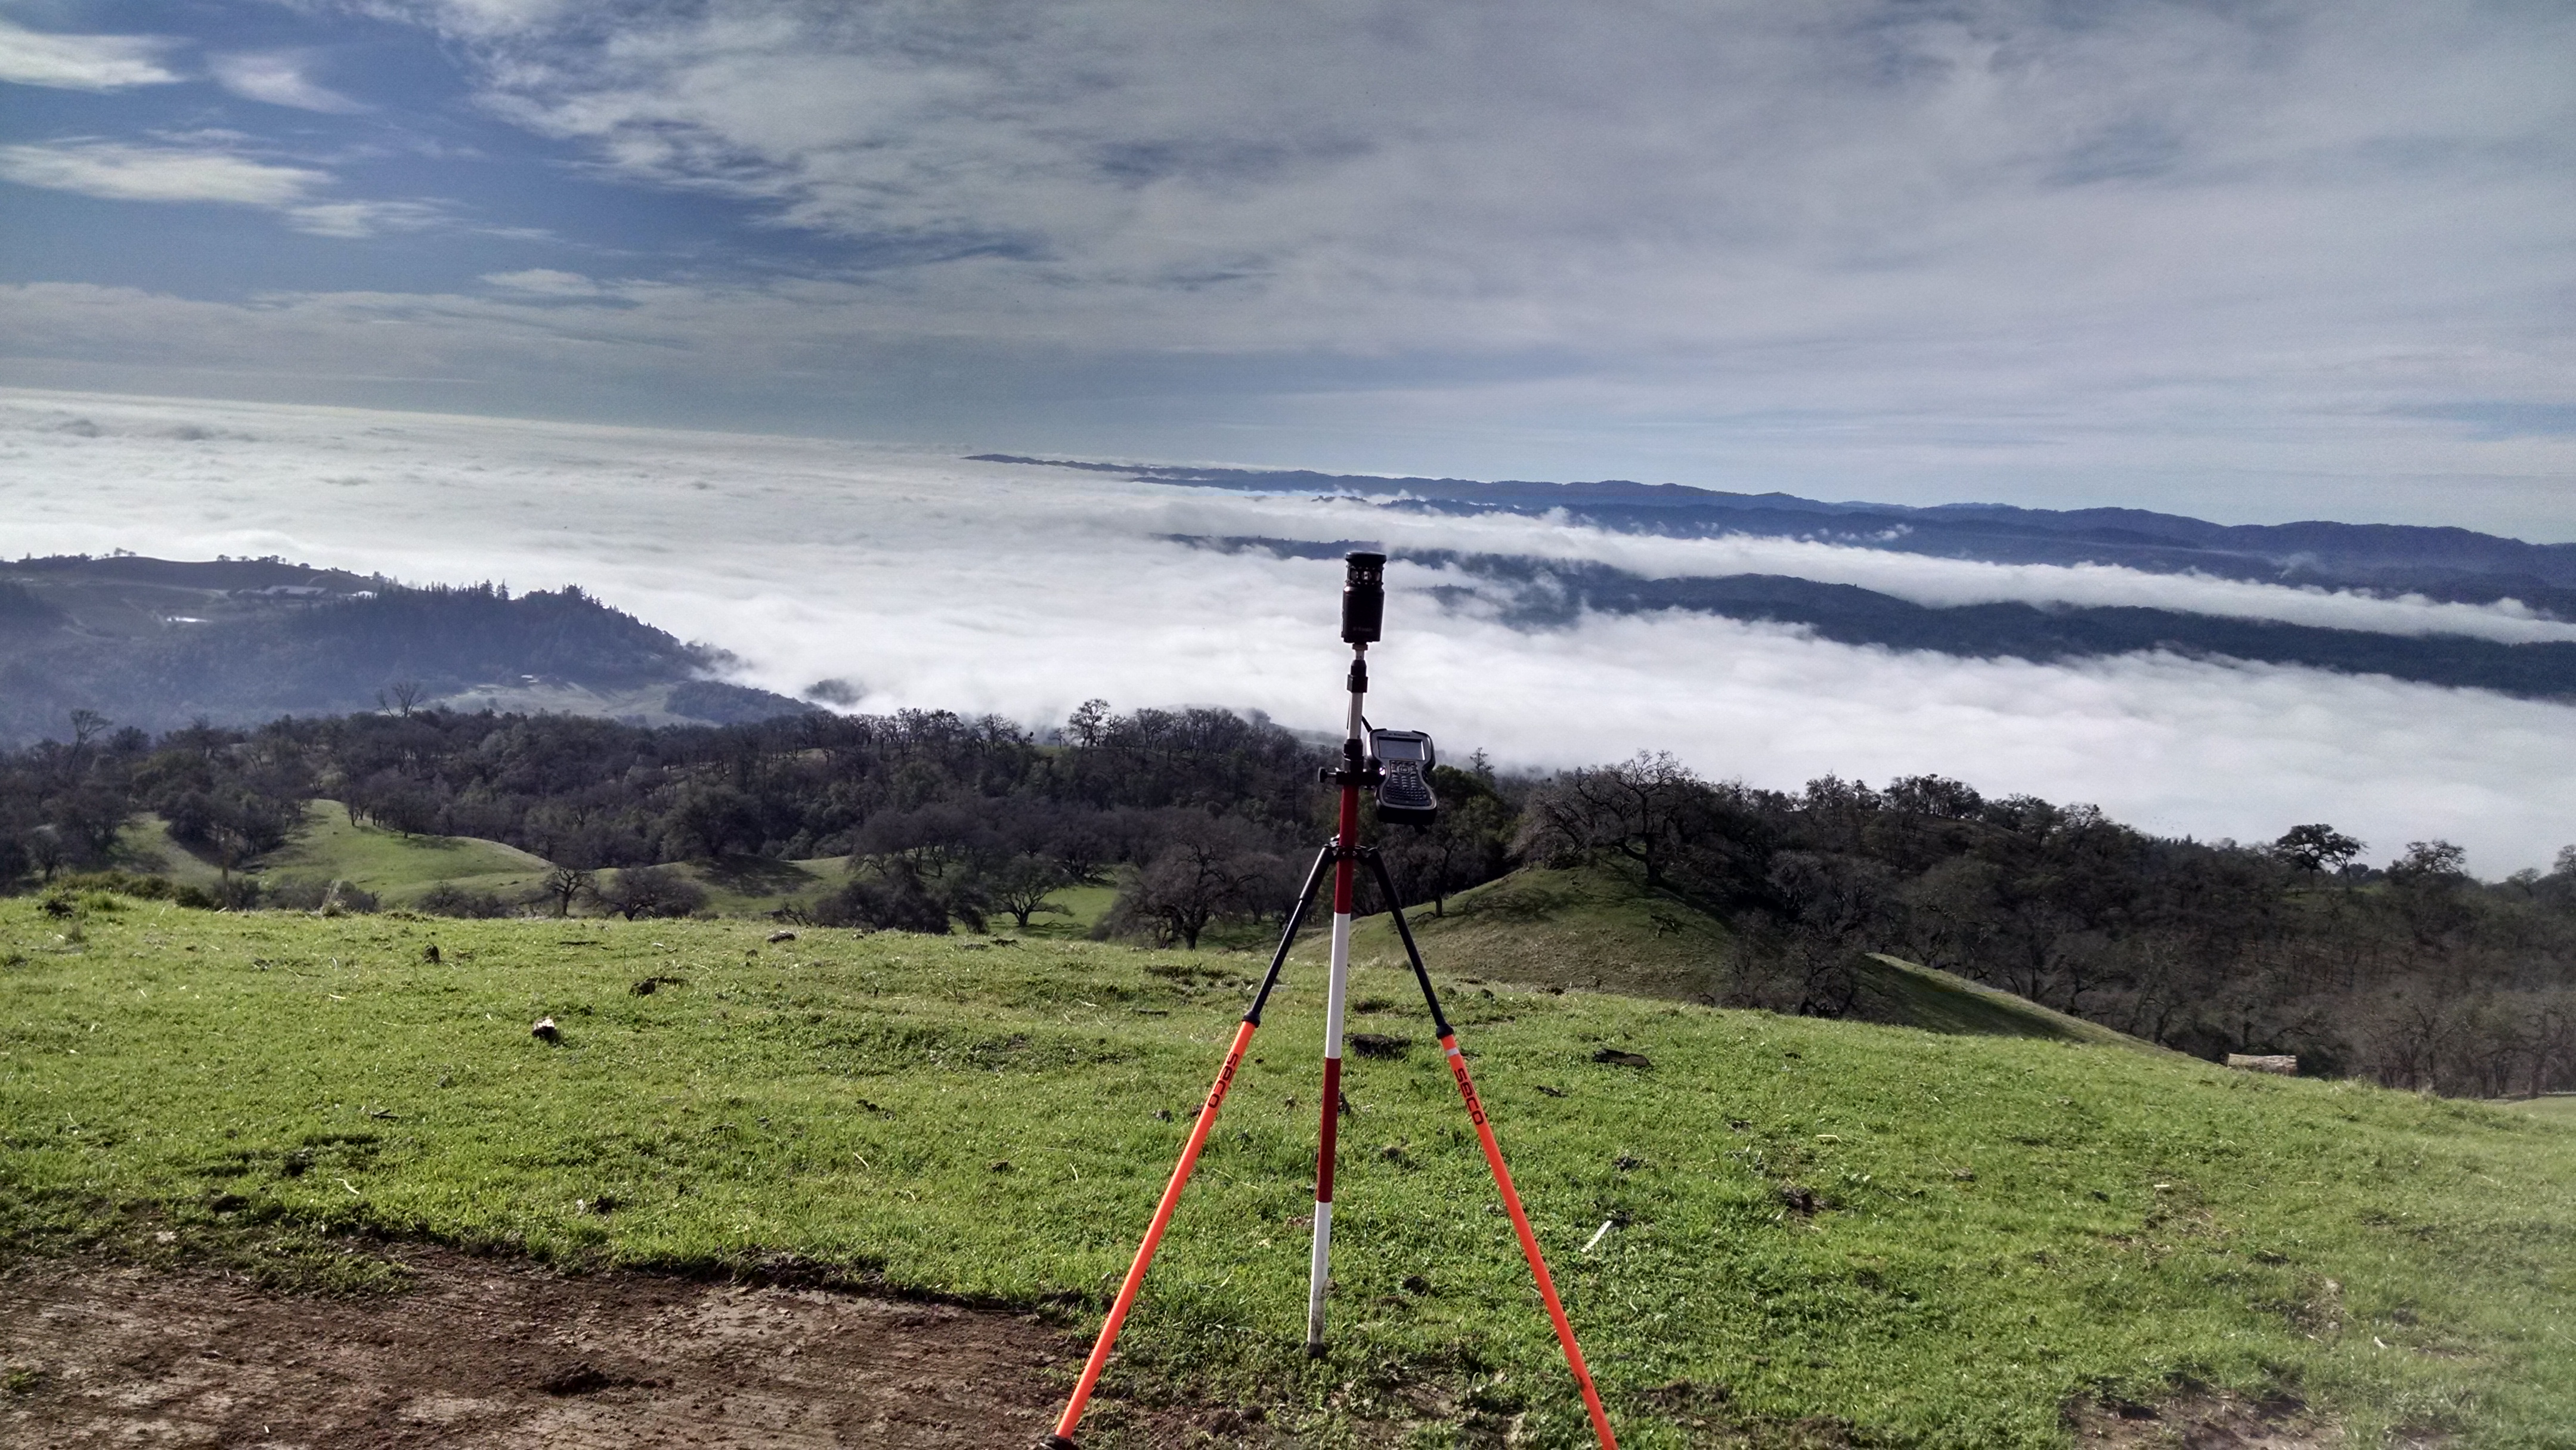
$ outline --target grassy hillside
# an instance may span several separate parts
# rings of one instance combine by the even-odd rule
[[[846,881],[848,857],[782,860],[756,856],[735,856],[721,860],[683,863],[673,867],[708,891],[705,912],[721,916],[761,917],[796,902],[807,902]]]
[[[1566,869],[1527,868],[1449,899],[1441,917],[1418,908],[1407,915],[1427,959],[1458,973],[1539,986],[1579,987],[1706,1003],[1723,992],[1731,937],[1723,923],[1674,895],[1645,888],[1639,872],[1605,862]],[[1861,986],[1855,1015],[1869,1021],[1948,1033],[2009,1036],[2158,1049],[2105,1027],[2042,1007],[2023,998],[1891,956],[1873,954],[1855,963]],[[1391,968],[1405,960],[1390,920],[1374,916],[1354,925],[1354,960]],[[1321,944],[1301,944],[1300,958],[1320,959]]]
[[[1730,938],[1723,924],[1669,894],[1648,890],[1634,873],[1602,863],[1567,869],[1528,868],[1448,898],[1441,916],[1417,907],[1407,917],[1427,957],[1460,972],[1521,984],[1588,988],[1704,1002],[1722,986],[1723,960]],[[1353,960],[1389,967],[1402,966],[1404,952],[1389,920],[1371,916],[1354,925]],[[1300,951],[1318,955],[1321,945],[1309,943]]]
[[[355,1267],[323,1235],[348,1230],[431,1237],[561,1261],[703,1267],[803,1264],[911,1291],[1096,1316],[1140,1230],[1245,996],[1247,957],[815,931],[773,947],[753,922],[469,922],[194,913],[101,897],[69,921],[0,901],[0,1245],[21,1253],[105,1240],[136,1256]],[[2576,1419],[2576,1127],[2518,1111],[2253,1074],[2083,1044],[1788,1019],[1616,996],[1457,985],[1444,967],[1466,1044],[1627,1444],[2059,1445],[2070,1398],[2160,1399],[2180,1384],[2297,1390],[2375,1445],[2389,1429],[2454,1432],[2463,1446],[2565,1446]],[[1303,968],[1275,1005],[1130,1330],[1095,1444],[1109,1444],[1121,1405],[1175,1393],[1258,1404],[1320,1443],[1579,1443],[1580,1417],[1405,978],[1362,967],[1357,1027],[1412,1039],[1403,1060],[1353,1062],[1330,1358],[1300,1353],[1319,983]],[[1605,1046],[1648,1057],[1644,1069],[1595,1062]],[[563,1025],[558,1047],[527,1034],[541,1012]]]
[[[538,885],[553,867],[543,857],[500,842],[476,838],[405,834],[371,825],[352,825],[337,802],[315,801],[308,808],[305,825],[294,841],[254,864],[262,876],[317,880],[344,879],[383,897],[388,905],[406,904],[440,882],[511,898]],[[846,873],[846,857],[787,862],[753,855],[678,864],[675,868],[708,891],[706,911],[720,916],[759,917],[837,886]],[[187,853],[162,837],[160,854],[174,861]],[[151,846],[149,825],[133,832],[137,849]],[[214,869],[188,857],[211,881]]]
[[[496,841],[474,838],[406,834],[371,825],[354,825],[337,802],[317,801],[308,804],[305,825],[293,841],[255,863],[262,876],[322,880],[342,879],[394,902],[408,901],[435,883],[454,882],[480,890],[509,891],[536,885],[553,867],[541,857]]]
[[[492,586],[420,588],[277,560],[176,561],[119,555],[23,558],[0,566],[0,740],[63,739],[73,707],[97,708],[119,722],[165,731],[199,718],[241,722],[376,709],[397,683],[461,710],[535,708],[666,723],[756,721],[815,708],[784,696],[701,677],[725,657],[675,638],[572,588],[513,595]]]
[[[1862,959],[1858,1016],[1869,1021],[1965,1035],[2009,1036],[2122,1047],[2154,1054],[2168,1050],[2099,1024],[2055,1011],[2020,996],[1892,956],[1874,953]]]
[[[170,837],[165,822],[157,815],[146,813],[134,817],[118,835],[116,863],[140,872],[162,876],[178,884],[211,888],[223,878],[221,868]]]

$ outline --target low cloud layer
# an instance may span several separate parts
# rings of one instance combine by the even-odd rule
[[[1857,586],[1934,607],[2009,601],[2097,606],[2132,606],[2405,635],[2458,634],[2510,643],[2576,639],[2576,624],[2546,617],[2515,601],[2465,605],[2412,595],[2385,597],[2354,591],[2284,587],[2190,574],[2165,574],[2101,565],[1996,564],[1771,537],[1732,535],[1703,539],[1622,533],[1511,514],[1433,517],[1351,504],[1282,499],[1265,506],[1281,537],[1313,540],[1365,535],[1398,546],[1601,563],[1653,578],[1772,574]]]
[[[1409,544],[1494,551],[1500,530],[1544,544],[1543,520],[1397,520],[1365,508],[1218,495],[827,441],[522,424],[433,416],[0,393],[0,553],[133,550],[170,556],[280,555],[422,580],[503,579],[522,589],[577,582],[660,626],[739,651],[753,682],[790,691],[827,676],[860,683],[863,709],[942,705],[1049,723],[1092,694],[1121,705],[1208,703],[1265,709],[1289,724],[1330,727],[1339,677],[1335,564],[1192,550],[1165,535],[1387,536],[1399,523]],[[1830,645],[1784,630],[1695,616],[1593,618],[1572,629],[1524,633],[1430,599],[1431,571],[1398,571],[1373,714],[1524,765],[1571,765],[1669,747],[1707,774],[1787,787],[1826,771],[1870,779],[1933,770],[1997,791],[2088,801],[2157,831],[2255,839],[2321,819],[2367,838],[2379,860],[2429,836],[2461,841],[2485,875],[2543,863],[2576,834],[2576,786],[2561,768],[2576,709],[2297,669],[2234,667],[2154,655],[2049,667]],[[2019,598],[2027,576],[1964,565],[1928,588]],[[1668,544],[1561,534],[1560,552]]]

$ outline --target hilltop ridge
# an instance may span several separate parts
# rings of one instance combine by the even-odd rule
[[[201,718],[219,724],[439,703],[458,708],[539,708],[648,723],[727,723],[811,710],[812,705],[720,679],[732,657],[708,645],[687,643],[572,586],[513,594],[505,585],[423,586],[271,558],[192,561],[114,554],[35,557],[0,564],[0,744],[61,735],[72,711],[91,710],[117,724],[164,731]]]
[[[983,454],[972,461],[1076,469],[1173,486],[1349,496],[1390,508],[1438,512],[1561,513],[1572,521],[1620,531],[1692,537],[1726,534],[1791,537],[1854,547],[1999,563],[2106,564],[2160,573],[2194,572],[2250,581],[2411,592],[2456,602],[2489,603],[2509,597],[2561,618],[2576,619],[2576,543],[2538,543],[2453,527],[2355,523],[2321,520],[2231,525],[2180,515],[2117,507],[2054,510],[1975,502],[1922,506],[1811,499],[1781,492],[1739,493],[1679,484],[1610,480],[1559,482],[1370,476],[1312,471],[1150,465]]]

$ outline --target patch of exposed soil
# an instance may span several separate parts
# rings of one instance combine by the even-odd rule
[[[2348,1443],[2339,1428],[2312,1418],[2294,1397],[2252,1402],[2228,1396],[2198,1395],[2151,1407],[2127,1402],[2081,1404],[2068,1411],[2068,1423],[2083,1450],[2273,1450],[2341,1450]]]
[[[415,1274],[411,1292],[359,1300],[283,1296],[211,1276],[169,1275],[81,1260],[22,1261],[0,1277],[1,1442],[14,1446],[400,1447],[461,1444],[577,1450],[635,1447],[1029,1447],[1048,1426],[1081,1348],[1030,1318],[807,1289],[734,1286],[627,1273],[578,1277],[417,1248],[399,1255]],[[1180,1423],[1136,1426],[1149,1443],[1179,1443],[1200,1437]]]

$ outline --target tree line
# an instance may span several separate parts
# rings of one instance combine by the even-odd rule
[[[1734,955],[1717,993],[1735,1003],[1833,1017],[1861,1006],[1864,953],[1883,952],[1938,967],[2169,1047],[2212,1059],[2231,1052],[2297,1054],[2309,1070],[2476,1097],[2576,1089],[2576,846],[2560,852],[2553,867],[2483,884],[2465,873],[2461,848],[2441,840],[2408,843],[2384,869],[2359,864],[2366,845],[2324,823],[2305,823],[2262,845],[2158,837],[2108,819],[2097,809],[2020,796],[1993,799],[1937,775],[1897,780],[1880,789],[1827,776],[1793,794],[1703,780],[1662,755],[1554,776],[1528,790],[1512,844],[1516,859],[1543,863],[1607,857],[1626,863],[1649,883],[1724,917],[1734,930]]]
[[[1438,914],[1455,894],[1521,867],[1606,863],[1729,924],[1730,954],[1708,977],[1707,996],[1722,1003],[1828,1016],[1864,1011],[1865,953],[1890,952],[2192,1054],[2295,1052],[2313,1070],[2478,1097],[2576,1088],[2576,848],[2549,870],[2480,883],[2447,842],[2410,842],[2381,868],[2361,864],[2366,845],[2318,822],[2255,845],[2152,836],[2082,806],[1983,794],[1937,775],[1868,786],[1827,776],[1794,793],[1702,779],[1666,755],[1543,776],[1440,767],[1441,824],[1387,832],[1381,844],[1404,904]],[[1116,883],[1103,931],[1194,948],[1218,926],[1277,920],[1330,827],[1330,797],[1316,777],[1330,750],[1263,719],[1208,709],[1117,712],[1094,700],[1050,731],[940,711],[784,717],[749,725],[646,728],[597,719],[409,709],[152,735],[82,712],[65,739],[0,754],[0,886],[38,890],[80,872],[131,868],[120,833],[145,811],[228,874],[288,841],[314,800],[390,830],[499,839],[557,864],[548,906],[569,911],[578,897],[627,916],[686,913],[703,899],[672,863],[715,858],[850,859],[841,884],[795,909],[817,924],[927,931],[1032,923],[1068,885]],[[451,891],[427,908],[490,915],[518,905]],[[236,881],[225,902],[252,905],[259,888]]]

